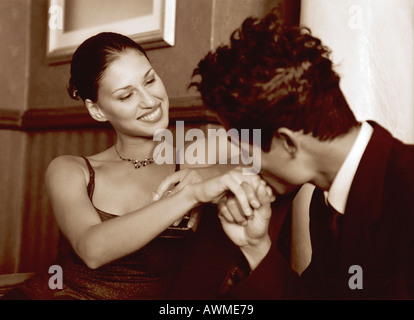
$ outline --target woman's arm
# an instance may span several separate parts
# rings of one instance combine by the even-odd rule
[[[183,188],[169,197],[162,199],[147,206],[127,214],[102,222],[96,212],[87,194],[86,187],[89,180],[79,160],[74,157],[63,156],[52,161],[46,172],[46,185],[57,222],[63,234],[67,237],[78,256],[91,268],[96,268],[136,251],[144,246],[186,213],[192,208],[201,203],[213,201],[229,190],[238,194],[240,202],[247,208],[249,203],[242,193],[240,181],[246,181],[251,184],[257,184],[261,180],[256,176],[242,176],[241,171],[233,170],[225,175],[199,183],[192,184]]]
[[[86,176],[81,164],[73,157],[63,156],[52,161],[46,172],[46,184],[49,196],[57,222],[62,232],[66,236],[81,259],[91,268],[96,268],[114,260],[120,258],[141,248],[154,238],[189,210],[196,205],[195,200],[191,198],[189,192],[180,192],[171,197],[132,212],[104,222],[100,219],[87,194],[86,187],[89,180]]]
[[[172,185],[177,185],[174,190],[176,192],[185,186],[217,177],[223,175],[236,168],[240,167],[244,167],[244,173],[249,174],[249,169],[244,164],[240,152],[240,148],[228,140],[228,136],[224,134],[197,140],[186,144],[181,152],[181,161],[180,170],[166,177],[160,184],[157,189],[153,194],[153,200],[157,200],[161,198],[167,190],[170,190]],[[259,202],[254,192],[245,193],[253,209],[259,209]],[[190,163],[186,161],[192,158],[187,154],[192,154],[196,150],[205,156],[200,163]],[[258,172],[252,172],[251,174],[255,174]]]

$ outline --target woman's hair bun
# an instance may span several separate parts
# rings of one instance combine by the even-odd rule
[[[67,91],[70,97],[75,100],[79,100],[79,93],[76,87],[72,82],[70,79],[69,82],[67,86]]]

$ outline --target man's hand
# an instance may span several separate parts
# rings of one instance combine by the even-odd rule
[[[242,187],[247,197],[251,199],[257,200],[259,205],[247,219],[243,215],[239,202],[235,196],[225,196],[220,200],[218,205],[219,209],[219,215],[223,229],[227,235],[241,250],[246,257],[253,271],[268,252],[271,245],[271,241],[268,233],[268,229],[272,213],[271,208],[271,203],[276,200],[271,188],[262,180],[258,187],[254,188],[250,185],[246,183],[242,183]]]

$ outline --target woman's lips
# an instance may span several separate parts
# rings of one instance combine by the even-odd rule
[[[158,107],[157,107],[152,111],[151,112],[139,117],[138,120],[148,122],[155,122],[161,119],[162,115],[162,109],[160,104]]]

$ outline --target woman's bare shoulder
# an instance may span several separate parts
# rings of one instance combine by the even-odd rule
[[[88,169],[85,161],[83,157],[70,155],[62,155],[55,158],[50,162],[46,171],[46,181],[54,177],[69,177],[73,178],[80,175],[82,177],[87,177]]]
[[[84,158],[80,156],[68,155],[61,155],[51,160],[50,164],[49,162],[49,167],[54,168],[59,168],[63,167],[64,168],[68,166],[72,167],[77,166],[84,166],[82,165],[86,163],[85,162]]]

